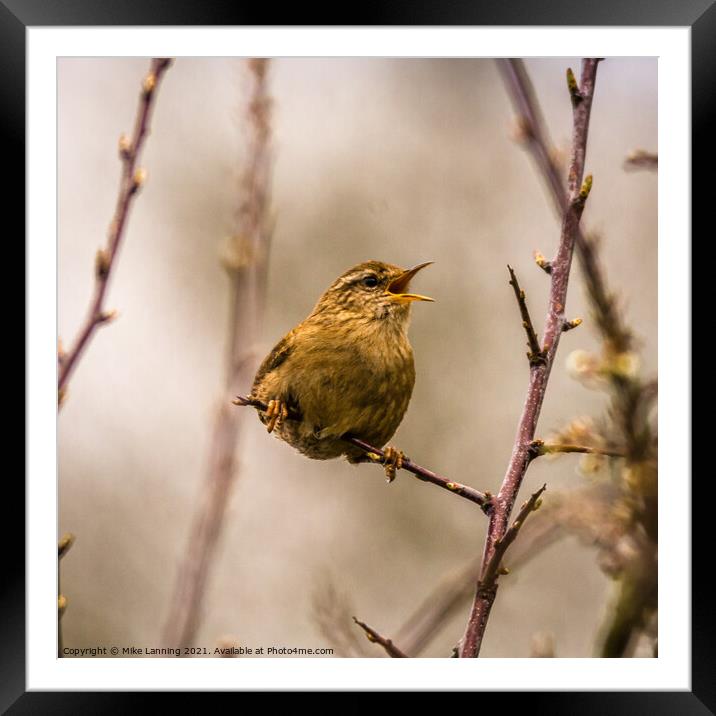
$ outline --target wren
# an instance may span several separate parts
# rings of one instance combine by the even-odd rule
[[[349,462],[356,463],[371,459],[363,450],[343,440],[348,435],[375,446],[383,446],[391,439],[401,422],[409,404],[415,381],[413,352],[407,336],[411,304],[415,301],[433,301],[428,297],[409,292],[409,285],[416,273],[432,262],[420,264],[409,270],[378,261],[367,261],[352,268],[336,279],[320,298],[310,315],[286,334],[263,361],[252,384],[251,399],[264,403],[268,409],[259,411],[259,417],[268,430],[309,458],[324,460],[345,455]],[[383,461],[388,479],[392,480],[403,459],[403,453],[388,447]]]

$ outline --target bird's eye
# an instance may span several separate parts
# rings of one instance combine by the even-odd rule
[[[378,280],[376,276],[372,275],[369,275],[362,279],[362,284],[369,288],[375,288],[378,284]]]

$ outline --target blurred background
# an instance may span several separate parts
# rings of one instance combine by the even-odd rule
[[[525,339],[505,265],[515,267],[539,331],[547,305],[548,279],[534,264],[533,250],[552,256],[560,234],[549,194],[529,156],[514,138],[514,111],[492,60],[275,59],[267,81],[272,100],[272,238],[265,317],[256,354],[259,359],[310,310],[332,280],[352,265],[373,258],[405,266],[435,260],[414,285],[437,302],[415,305],[410,333],[416,359],[417,381],[408,413],[392,442],[420,464],[478,489],[497,492],[508,462],[528,380]],[[202,490],[214,415],[222,396],[230,309],[229,282],[218,256],[234,228],[246,155],[245,108],[249,81],[243,59],[177,59],[163,80],[143,158],[148,178],[133,207],[107,302],[120,317],[98,332],[76,370],[59,418],[59,531],[75,533],[78,542],[62,563],[62,588],[69,605],[62,621],[65,646],[159,646],[179,565]],[[266,433],[253,411],[245,409],[237,475],[207,587],[195,644],[212,649],[220,641],[248,646],[331,647],[317,614],[330,601],[391,637],[444,576],[462,568],[481,554],[487,520],[474,505],[403,473],[389,486],[379,468],[308,460]],[[599,66],[586,165],[595,180],[583,221],[602,235],[602,262],[631,325],[637,327],[642,371],[657,374],[657,179],[655,173],[623,171],[624,158],[635,148],[657,151],[657,59],[609,58]],[[59,334],[68,344],[82,323],[92,290],[95,251],[103,245],[116,200],[119,177],[118,136],[130,132],[147,59],[66,59],[58,62],[59,230]],[[611,584],[596,562],[594,548],[568,536],[503,578],[481,653],[485,657],[529,657],[538,638],[552,640],[557,657],[591,657]],[[575,264],[566,314],[586,321],[562,339],[537,432],[542,438],[576,417],[603,413],[607,399],[570,378],[564,365],[571,351],[598,347],[579,269]],[[568,157],[572,115],[563,73],[579,58],[526,60],[554,141]],[[576,455],[531,465],[520,498],[547,481],[549,492],[587,484]],[[465,603],[422,654],[448,656],[465,627],[470,603]],[[383,656],[381,650],[365,642],[367,656]]]

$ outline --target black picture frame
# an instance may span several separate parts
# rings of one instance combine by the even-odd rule
[[[714,153],[716,72],[716,0],[652,0],[648,5],[637,0],[602,0],[598,3],[576,3],[570,0],[553,0],[537,3],[532,0],[492,0],[488,2],[387,3],[382,6],[364,5],[348,17],[336,17],[335,8],[311,8],[301,4],[281,10],[282,25],[398,25],[687,26],[691,28],[692,114],[692,206],[693,224],[713,203],[713,181],[705,179]],[[272,25],[266,7],[243,5],[229,0],[213,0],[200,3],[189,0],[117,0],[102,3],[91,0],[0,0],[0,65],[4,79],[0,84],[6,177],[6,207],[20,207],[25,191],[25,28],[33,26],[156,25]],[[492,698],[522,701],[534,710],[557,714],[716,714],[716,664],[714,654],[713,608],[707,583],[712,559],[706,512],[713,504],[706,494],[710,475],[702,472],[700,483],[692,482],[693,564],[703,566],[693,571],[692,596],[692,679],[690,692],[481,693],[475,708],[483,709]],[[21,525],[13,529],[14,539],[4,544],[0,590],[0,710],[11,714],[118,713],[154,709],[167,693],[51,692],[25,692],[25,558],[18,544],[23,533],[25,490],[16,476],[8,471],[5,482],[6,505],[12,505]],[[181,694],[182,706],[191,708],[192,701],[205,707],[208,694]],[[371,694],[361,694],[351,700],[353,709],[371,707]],[[692,475],[678,476],[686,485]],[[19,219],[24,232],[24,212]]]

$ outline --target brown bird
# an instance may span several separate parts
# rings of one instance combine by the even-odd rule
[[[359,448],[341,439],[348,435],[381,447],[394,435],[406,411],[415,382],[413,353],[407,334],[412,301],[433,301],[428,297],[408,292],[411,280],[417,272],[432,262],[420,264],[409,270],[377,261],[369,261],[355,266],[336,279],[321,297],[310,315],[287,334],[263,361],[255,377],[250,399],[263,402],[268,408],[258,414],[268,430],[311,459],[329,459],[345,455],[351,464],[371,459]],[[403,453],[387,447],[384,462],[388,479],[392,480],[402,463]]]

